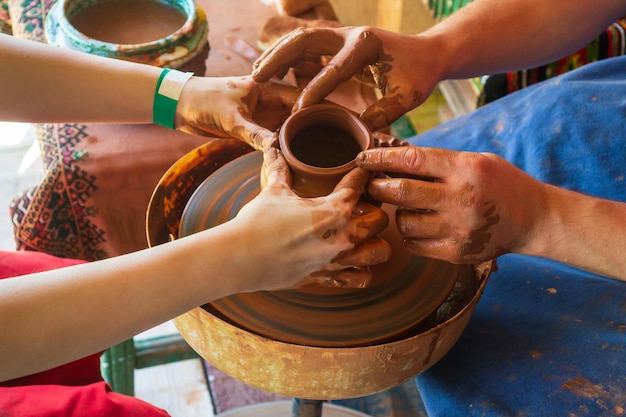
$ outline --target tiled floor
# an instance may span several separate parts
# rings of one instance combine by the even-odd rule
[[[164,365],[135,370],[135,396],[168,411],[173,417],[212,417],[216,414],[210,393],[203,362],[199,359],[182,361]],[[136,338],[150,337],[165,334],[171,334],[177,331],[172,322],[167,322],[139,335]]]

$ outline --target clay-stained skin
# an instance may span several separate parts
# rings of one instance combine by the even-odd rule
[[[330,218],[333,214],[328,211],[324,210],[317,210],[312,213],[312,221],[313,225],[318,225],[316,224],[324,223],[326,219]],[[318,237],[322,240],[327,241],[331,243],[335,241],[337,229],[324,229]]]
[[[343,68],[349,75],[361,73],[361,81],[372,83],[384,93],[386,93],[388,82],[387,74],[393,69],[393,58],[384,52],[382,41],[375,35],[368,31],[364,31],[359,37],[352,48],[352,54],[348,54],[344,60],[339,60],[336,64],[338,67]],[[364,63],[368,63],[362,68],[355,67],[355,65],[359,66]]]
[[[241,98],[242,106],[238,106],[237,110],[242,119],[252,122],[254,121],[251,112],[254,109],[259,97],[259,92],[255,89],[251,89],[250,92]],[[236,125],[232,127],[231,131],[234,136],[241,137],[247,137],[247,131],[245,126]],[[262,149],[262,138],[256,138],[258,132],[249,132],[252,136],[250,145],[257,149]],[[233,89],[237,89],[238,87],[234,82],[230,81],[227,84],[228,88]]]
[[[241,96],[241,101],[243,106],[238,107],[238,111],[241,116],[245,119],[251,121],[252,119],[250,109],[254,108],[259,96],[259,92],[254,89],[252,89],[249,93],[242,97]],[[232,89],[236,89],[238,88],[236,84],[229,81],[227,84],[228,87]]]
[[[302,107],[319,101],[337,87],[339,83],[354,76],[363,82],[374,85],[386,93],[388,84],[387,73],[393,69],[392,57],[384,53],[381,40],[375,35],[368,31],[363,31],[351,47],[351,53],[343,55],[339,54],[335,56],[331,62],[321,70],[319,75],[315,78],[315,82],[304,88],[303,93],[298,102],[298,106]],[[336,39],[319,38],[319,30],[316,34],[316,42],[309,45],[309,52],[314,55],[320,52],[335,54],[342,46],[335,44]],[[323,45],[326,41],[333,42],[334,51],[329,50],[328,46]],[[294,36],[291,40],[287,38],[286,43],[298,41],[298,37]],[[294,51],[294,55],[298,53]]]
[[[369,126],[373,129],[381,129],[391,124],[397,118],[393,115],[404,113],[405,108],[402,104],[402,95],[398,94],[393,94],[395,95],[384,96],[374,105],[364,110],[360,116],[361,119]]]
[[[407,110],[407,101],[408,97],[404,97],[400,85],[391,85],[388,75],[394,69],[392,56],[384,52],[382,41],[375,35],[367,31],[362,34],[354,48],[355,53],[353,58],[354,62],[367,62],[368,57],[375,56],[373,63],[363,68],[359,78],[366,83],[370,80],[372,84],[380,90],[383,97],[374,105],[365,110],[361,115],[361,119],[374,130],[380,129],[389,125]],[[420,103],[423,94],[418,91],[413,91],[410,105]],[[358,73],[351,66],[340,61],[337,65],[342,68]]]
[[[222,84],[218,84],[210,90],[216,92],[208,99],[218,103],[223,103],[222,113],[203,109],[202,102],[193,104],[187,113],[183,115],[185,123],[181,129],[188,133],[221,137],[236,137],[247,140],[247,131],[242,125],[241,119],[251,120],[250,109],[253,109],[259,94],[255,88],[248,88],[245,84],[245,78],[238,81],[230,79]],[[237,132],[243,133],[237,136]],[[239,81],[244,82],[243,86]]]
[[[474,194],[475,186],[467,182],[461,189],[458,195],[457,200],[458,204],[464,207],[470,207],[474,202]]]
[[[358,203],[354,210],[352,218],[354,226],[348,240],[356,246],[361,243],[372,235],[372,231],[377,231],[382,230],[388,225],[388,218],[385,216],[379,216],[379,209],[366,203]],[[324,210],[315,210],[312,215],[312,219],[313,225],[322,224],[333,215],[331,212]],[[325,229],[319,236],[320,239],[334,241],[337,233],[337,229]],[[304,199],[303,201],[313,204],[313,200]]]
[[[336,287],[343,288],[341,287],[354,288],[365,288],[371,281],[371,276],[366,268],[360,268],[354,267],[350,271],[350,277],[347,270],[333,271],[322,271],[310,274],[315,278],[319,277],[324,280],[317,283],[331,287]]]
[[[363,265],[378,264],[388,260],[390,253],[390,247],[388,243],[378,238],[371,238],[372,234],[385,228],[388,224],[388,218],[380,215],[379,209],[366,203],[358,203],[353,212],[352,219],[354,226],[348,240],[361,250],[357,252],[353,249],[342,251],[330,262],[348,267],[337,271],[325,270],[312,273],[311,277],[323,279],[322,285],[341,287],[360,288],[366,287],[372,278],[368,267]],[[330,214],[327,210],[318,210],[313,213],[313,224],[324,223]],[[337,239],[337,229],[326,229],[319,237],[332,243]]]
[[[471,232],[468,237],[468,241],[463,244],[463,251],[464,257],[472,256],[479,254],[485,250],[485,246],[490,242],[491,234],[489,231],[492,226],[498,224],[500,220],[500,216],[496,212],[496,206],[491,206],[485,211],[484,216],[486,222],[483,226]]]
[[[357,246],[363,251],[360,253],[349,251],[340,254],[332,261],[340,265],[351,266],[366,264],[371,265],[377,265],[385,262],[390,259],[391,248],[389,243],[380,239],[375,237]],[[366,249],[368,255],[364,255]]]
[[[312,61],[312,57],[319,62],[319,57],[335,54],[343,45],[343,38],[332,31],[323,29],[311,31],[304,28],[299,28],[286,35],[269,48],[262,53],[260,58],[254,63],[252,75],[256,80],[267,81],[273,76],[283,78],[288,72],[290,67],[295,66]],[[303,50],[302,44],[306,45]],[[311,41],[312,37],[316,41]]]
[[[317,29],[297,29],[286,35],[265,51],[255,63],[252,77],[258,81],[267,81],[273,76],[283,77],[290,68],[299,68],[306,64],[325,62],[327,57],[332,57],[302,91],[294,107],[296,110],[318,103],[335,90],[340,84],[354,78],[380,89],[382,98],[361,114],[361,119],[374,131],[390,125],[395,120],[423,101],[424,94],[404,79],[402,72],[392,55],[384,50],[383,39],[373,31],[367,28]]]

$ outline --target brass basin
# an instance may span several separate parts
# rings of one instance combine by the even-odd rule
[[[483,291],[494,263],[490,262],[479,265],[465,265],[460,267],[454,288],[446,300],[436,311],[428,328],[419,328],[394,340],[363,346],[314,346],[273,339],[251,331],[211,313],[211,308],[200,306],[176,318],[174,323],[181,334],[194,350],[218,369],[252,386],[268,391],[297,398],[321,400],[353,398],[368,395],[394,387],[426,370],[442,358],[456,342],[465,328]],[[181,218],[188,201],[203,181],[222,166],[252,151],[248,146],[235,140],[214,139],[195,149],[176,162],[164,175],[154,191],[148,207],[146,228],[149,246],[154,246],[178,237]]]

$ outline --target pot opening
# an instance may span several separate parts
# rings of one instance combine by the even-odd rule
[[[319,125],[305,128],[294,135],[290,142],[290,147],[294,156],[302,162],[311,166],[323,168],[329,168],[341,166],[350,162],[355,159],[356,155],[362,150],[354,138],[352,134],[344,129],[331,125]]]
[[[369,148],[371,144],[371,135],[365,126],[353,115],[343,108],[334,105],[322,104],[303,109],[291,116],[284,124],[280,133],[281,147],[291,166],[302,164],[314,169],[332,169],[341,167],[345,169],[350,169],[349,164],[353,164],[358,153]]]
[[[190,17],[185,5],[175,1],[151,0],[96,0],[94,1],[70,1],[66,2],[65,16],[72,27],[81,34],[91,39],[106,43],[122,45],[136,45],[153,42],[172,36],[183,28]]]

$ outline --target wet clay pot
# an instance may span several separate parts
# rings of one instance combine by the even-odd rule
[[[344,175],[356,167],[355,158],[359,152],[373,147],[373,139],[370,131],[358,118],[355,114],[341,106],[329,103],[310,106],[296,112],[286,119],[279,132],[279,145],[292,174],[292,190],[302,197],[317,197],[329,194]]]
[[[391,388],[424,371],[441,359],[456,342],[466,326],[487,282],[493,264],[471,265],[455,265],[420,257],[408,263],[387,266],[395,271],[390,280],[369,290],[350,290],[328,293],[315,288],[247,294],[224,298],[192,310],[176,318],[174,322],[183,337],[200,355],[222,371],[254,387],[288,396],[317,400],[355,398]],[[149,245],[153,246],[227,221],[260,190],[261,155],[234,141],[214,140],[194,150],[171,167],[155,189],[147,212],[147,230]],[[419,327],[405,317],[412,314],[418,316]],[[444,291],[443,303],[438,299]]]
[[[205,74],[209,49],[208,38],[208,23],[203,10],[197,7],[193,0],[59,0],[51,9],[45,22],[45,32],[48,43],[92,54],[192,72],[200,76]]]

